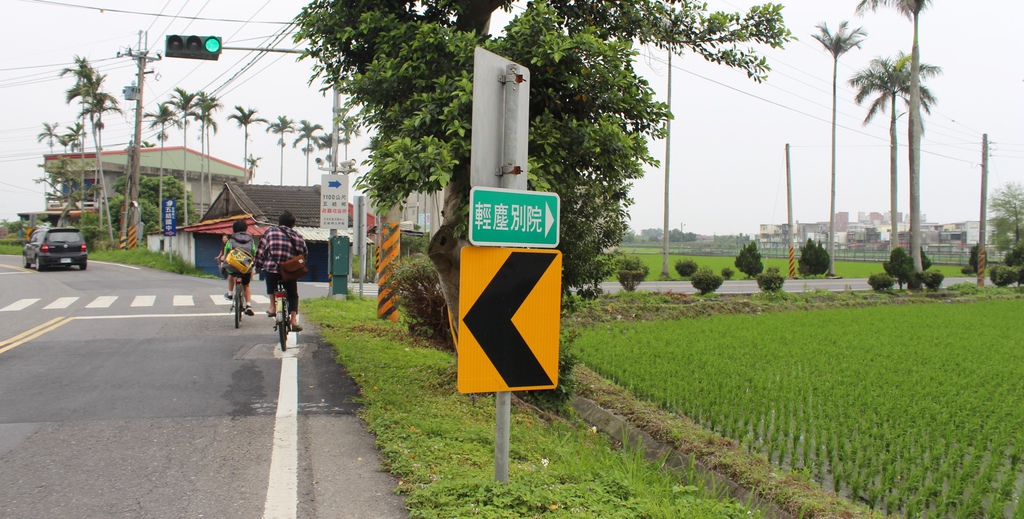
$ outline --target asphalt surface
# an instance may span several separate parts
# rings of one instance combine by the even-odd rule
[[[358,388],[311,325],[292,337],[288,352],[280,352],[270,320],[257,314],[234,329],[223,281],[192,278],[152,270],[90,261],[88,271],[58,269],[39,273],[22,269],[19,256],[0,256],[0,443],[0,517],[192,517],[407,518],[403,499],[394,493],[398,481],[381,469],[373,438],[356,415]],[[325,287],[302,283],[300,295],[325,295]],[[263,285],[253,285],[259,311],[266,307]]]

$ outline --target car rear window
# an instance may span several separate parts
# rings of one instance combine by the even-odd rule
[[[60,231],[56,231],[49,234],[48,239],[51,242],[74,242],[83,241],[81,235],[77,232]]]

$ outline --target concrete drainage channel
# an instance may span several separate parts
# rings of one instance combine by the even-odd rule
[[[699,479],[703,482],[703,486],[710,491],[718,490],[741,503],[762,513],[767,517],[774,519],[796,519],[792,515],[770,502],[761,498],[722,475],[706,468],[691,456],[658,441],[645,432],[629,424],[625,419],[602,408],[592,400],[576,396],[572,405],[588,423],[625,445],[643,447],[645,459],[656,462],[664,460],[664,467],[679,473],[688,472],[692,466]]]

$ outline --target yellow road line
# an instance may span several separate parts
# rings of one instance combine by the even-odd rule
[[[35,272],[34,270],[26,269],[22,267],[8,265],[0,264],[0,267],[22,272]]]
[[[5,340],[0,342],[0,355],[24,343],[39,337],[48,332],[71,321],[75,317],[59,317],[40,325],[14,337]]]

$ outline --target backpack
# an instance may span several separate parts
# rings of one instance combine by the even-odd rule
[[[250,272],[254,265],[255,261],[251,251],[246,249],[244,245],[236,243],[232,238],[229,241],[232,247],[226,256],[225,261],[231,269],[241,274],[246,274]],[[251,243],[248,248],[251,249]]]

